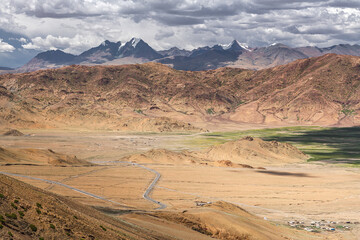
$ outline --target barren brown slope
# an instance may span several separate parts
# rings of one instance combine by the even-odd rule
[[[248,81],[262,83],[248,91],[248,103],[237,108],[235,112],[228,115],[230,119],[237,121],[254,122],[272,124],[280,123],[303,124],[331,125],[338,124],[356,125],[360,124],[360,119],[358,114],[360,109],[360,58],[341,55],[329,54],[321,57],[299,60],[286,65],[260,71],[253,75]]]
[[[249,136],[235,141],[230,141],[223,144],[213,146],[209,148],[199,151],[184,151],[178,152],[162,149],[155,149],[139,154],[134,154],[120,159],[120,161],[124,161],[142,163],[173,164],[177,165],[192,164],[197,164],[224,167],[243,167],[247,168],[268,166],[273,165],[280,165],[292,163],[304,162],[309,157],[290,144],[273,141],[264,141],[259,138],[253,138]]]
[[[146,214],[145,215],[133,214],[122,217],[129,221],[137,224],[146,226],[150,222],[154,222],[160,226],[170,222],[183,225],[196,231],[215,239],[234,240],[248,240],[271,239],[277,240],[284,239],[292,239],[296,240],[311,239],[325,239],[324,237],[304,231],[292,229],[278,224],[275,224],[255,216],[249,213],[243,209],[235,205],[221,201],[209,204],[177,213],[164,211]],[[164,228],[165,230],[169,231],[168,229]]]
[[[0,164],[31,165],[42,165],[65,166],[87,166],[94,165],[86,161],[79,159],[75,156],[72,156],[54,152],[50,149],[46,150],[36,149],[7,149],[0,147]]]
[[[228,68],[199,72],[178,71],[160,64],[153,63],[119,66],[69,66],[61,69],[40,71],[22,74],[4,75],[0,76],[0,122],[2,126],[49,127],[84,126],[90,128],[106,128],[126,130],[130,119],[147,119],[153,126],[166,125],[163,121],[153,120],[163,116],[183,121],[180,129],[184,129],[188,122],[202,123],[213,119],[227,119],[238,122],[277,124],[314,124],[327,125],[343,123],[355,125],[360,123],[358,112],[360,108],[360,93],[358,88],[360,81],[360,57],[329,54],[324,56],[296,61],[286,65],[258,71]]]
[[[153,233],[145,232],[140,228],[116,220],[110,217],[106,216],[94,209],[77,203],[68,199],[40,189],[6,176],[0,174],[0,219],[1,223],[0,238],[3,239],[71,239],[85,239],[87,240],[100,239],[116,240],[121,239],[167,239]]]
[[[214,146],[197,153],[197,156],[215,161],[226,160],[230,160],[235,163],[241,164],[245,164],[257,167],[272,165],[279,165],[283,164],[301,162],[305,161],[309,157],[290,144],[273,141],[264,141],[259,138],[246,137],[238,140],[226,142],[226,143]]]

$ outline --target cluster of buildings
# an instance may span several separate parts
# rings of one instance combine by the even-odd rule
[[[350,230],[351,228],[350,224],[359,224],[359,222],[351,222],[349,221],[345,222],[325,221],[327,220],[315,221],[311,221],[310,223],[306,223],[302,221],[294,220],[293,221],[289,221],[288,224],[291,227],[295,227],[293,228],[302,229],[311,232],[329,231],[344,230]]]

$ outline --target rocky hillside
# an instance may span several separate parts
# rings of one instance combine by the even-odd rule
[[[276,124],[356,125],[360,123],[359,113],[360,107],[360,57],[329,54],[320,57],[298,60],[289,64],[259,71],[229,68],[196,72],[179,71],[157,63],[152,63],[118,66],[70,66],[54,70],[44,70],[35,72],[0,76],[0,124],[5,127],[73,127],[80,126],[88,128],[131,130],[138,129],[133,122],[138,122],[151,131],[177,131],[200,130],[187,123],[204,126],[200,123],[215,121],[226,121],[247,123]]]
[[[52,193],[39,189],[27,184],[1,174],[0,177],[0,239],[19,239],[23,240],[28,239],[84,239],[88,240],[101,239],[115,240],[134,239],[165,239],[152,233],[146,233],[141,229],[116,220],[103,214],[92,208],[80,204]]]
[[[65,155],[66,154],[57,153],[50,149],[46,150],[36,149],[9,149],[0,147],[0,165],[42,165],[65,166],[89,166],[94,165],[84,160],[79,159],[75,156]]]

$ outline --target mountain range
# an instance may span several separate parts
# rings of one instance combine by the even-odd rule
[[[359,112],[360,108],[360,57],[334,54],[328,54],[323,56],[297,60],[288,64],[258,71],[228,67],[204,71],[180,71],[158,63],[135,64],[118,66],[86,66],[72,65],[57,69],[52,69],[26,73],[0,76],[0,100],[3,104],[0,110],[0,125],[12,127],[60,127],[79,126],[93,128],[105,128],[122,130],[169,131],[196,130],[191,125],[198,128],[209,129],[209,124],[218,121],[224,122],[275,125],[345,125],[352,126],[360,124]]]
[[[168,65],[178,70],[183,70],[198,71],[215,69],[226,66],[258,70],[285,64],[298,59],[321,56],[330,53],[334,53],[344,55],[349,55],[360,56],[360,45],[341,44],[323,48],[312,46],[292,48],[280,43],[273,44],[265,47],[253,48],[247,46],[235,40],[229,44],[225,45],[218,44],[211,47],[207,46],[198,48],[190,51],[174,47],[167,50],[157,51],[141,39],[133,37],[130,41],[123,43],[119,41],[117,42],[105,41],[98,46],[90,49],[78,55],[69,54],[59,50],[52,50],[40,53],[23,66],[13,72],[28,72],[41,69],[54,68],[75,64],[80,65],[118,65],[138,63],[143,63],[153,61]]]

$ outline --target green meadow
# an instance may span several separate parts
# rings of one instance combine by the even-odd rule
[[[247,136],[258,137],[268,141],[273,140],[290,143],[297,147],[312,158],[307,161],[319,161],[350,166],[360,166],[360,127],[340,128],[310,127],[304,127],[293,127],[271,128],[251,130],[226,132],[217,132],[205,133],[186,140],[185,144],[193,147],[204,148],[216,144],[220,144],[227,141],[239,139]]]

